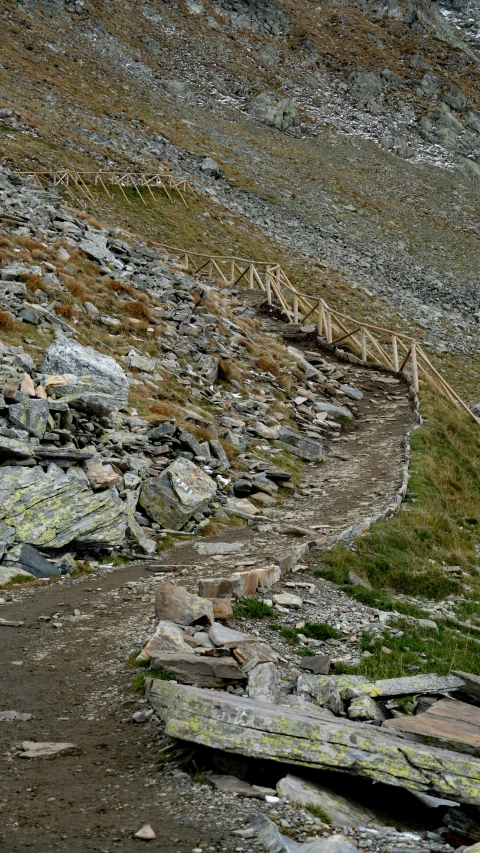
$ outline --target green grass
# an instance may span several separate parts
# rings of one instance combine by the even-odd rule
[[[337,546],[322,556],[322,563],[326,570],[319,570],[321,575],[342,585],[347,583],[349,571],[353,570],[370,581],[376,596],[383,590],[386,599],[394,592],[422,598],[440,600],[452,593],[463,592],[461,582],[444,571],[441,566],[459,566],[470,575],[466,582],[480,592],[480,576],[473,567],[479,561],[475,548],[480,545],[479,520],[480,513],[480,429],[468,417],[448,404],[425,393],[422,403],[426,423],[412,437],[413,455],[409,490],[417,495],[416,503],[404,505],[400,513],[375,525],[367,534],[357,539],[352,547]],[[367,603],[366,593],[352,587],[349,594]]]
[[[284,627],[271,623],[269,627],[277,631],[289,645],[296,646],[299,642],[299,634],[318,640],[337,639],[342,636],[335,628],[325,623],[316,623],[306,622],[303,628],[296,628]]]
[[[238,603],[234,609],[234,618],[264,618],[268,616],[271,617],[274,613],[273,608],[263,602],[263,601],[251,598],[245,598]]]
[[[367,634],[362,635],[361,649],[370,653],[371,657],[365,657],[357,667],[336,667],[336,672],[346,672],[363,675],[372,679],[393,678],[416,674],[420,672],[431,672],[446,676],[452,669],[458,669],[480,675],[480,647],[473,637],[461,635],[438,621],[438,631],[431,629],[419,629],[407,621],[397,620],[394,629],[403,631],[403,637],[395,637],[385,630],[383,637],[376,639]],[[391,654],[383,652],[382,647],[391,649]],[[424,653],[426,657],[419,657]]]
[[[308,805],[304,807],[310,814],[319,819],[325,824],[330,825],[332,821],[328,814],[320,807],[315,805]]]

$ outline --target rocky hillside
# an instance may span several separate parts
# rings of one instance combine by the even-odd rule
[[[478,290],[479,71],[476,48],[480,13],[476,3],[390,2],[348,2],[307,7],[291,2],[145,3],[39,1],[5,6],[3,13],[5,43],[0,71],[0,136],[3,162],[11,168],[155,169],[162,165],[193,179],[205,204],[214,201],[207,226],[197,210],[189,227],[174,234],[176,244],[203,247],[208,239],[229,254],[238,238],[228,230],[233,222],[251,244],[250,253],[272,256],[287,249],[289,257],[316,264],[316,286],[347,307],[407,319],[431,345],[435,355],[469,352],[471,362],[456,362],[470,387],[477,378]],[[151,237],[160,229],[165,239],[173,237],[160,215],[152,218]],[[201,170],[206,155],[211,155],[220,168]],[[115,218],[132,225],[131,213],[115,210]]]

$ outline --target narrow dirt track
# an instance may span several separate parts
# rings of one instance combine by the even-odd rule
[[[205,851],[235,851],[239,842],[192,801],[191,786],[184,776],[160,769],[156,763],[161,727],[154,718],[144,725],[133,724],[131,714],[146,704],[140,695],[129,692],[133,672],[124,665],[129,652],[139,647],[152,629],[155,579],[138,563],[122,569],[100,569],[97,574],[36,589],[12,590],[12,600],[0,608],[1,618],[25,620],[23,628],[0,627],[1,709],[31,713],[33,717],[29,722],[0,722],[2,772],[0,776],[0,849],[14,853],[26,851],[138,851],[139,842],[131,836],[145,823],[153,824],[158,838],[149,844],[150,850],[187,853],[203,842]],[[192,570],[178,581],[194,589],[198,575],[229,573],[246,553],[260,564],[270,561],[293,542],[276,531],[282,523],[318,528],[318,533],[341,530],[385,508],[400,485],[404,437],[414,421],[405,384],[387,385],[370,372],[355,367],[349,376],[364,392],[357,429],[329,447],[329,458],[322,467],[307,467],[300,490],[277,509],[257,533],[249,526],[214,539],[244,541],[245,549],[222,561],[199,557],[189,544],[161,554],[163,562],[191,564]],[[24,740],[73,742],[76,752],[51,759],[21,760],[16,747]],[[136,587],[124,587],[128,581],[141,581]],[[82,617],[69,620],[77,607]],[[38,619],[42,616],[54,617],[48,623]]]

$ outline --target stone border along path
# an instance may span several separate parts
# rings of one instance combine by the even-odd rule
[[[141,647],[152,632],[154,592],[158,583],[169,577],[195,591],[200,575],[225,575],[242,566],[265,565],[292,552],[292,538],[277,531],[284,526],[319,526],[313,534],[331,541],[361,527],[367,515],[372,519],[393,510],[405,481],[406,439],[416,423],[408,386],[402,379],[385,382],[385,375],[358,365],[347,365],[348,376],[365,394],[359,405],[358,429],[331,442],[327,460],[322,466],[306,467],[304,480],[295,497],[289,499],[262,524],[231,531],[224,536],[196,542],[237,541],[241,546],[235,555],[201,557],[189,543],[161,554],[162,562],[190,565],[183,575],[151,575],[142,563],[120,568],[98,568],[94,575],[37,588],[3,592],[10,599],[0,610],[2,617],[25,622],[20,628],[0,628],[0,664],[3,674],[2,708],[34,715],[29,721],[0,722],[0,735],[4,772],[0,774],[0,838],[10,853],[24,853],[29,848],[73,853],[138,851],[138,842],[131,836],[149,822],[158,835],[151,849],[165,853],[189,853],[201,843],[211,852],[235,853],[240,839],[232,834],[260,811],[270,812],[268,804],[233,798],[192,782],[178,766],[159,767],[155,760],[170,743],[155,715],[138,727],[132,721],[133,712],[147,707],[144,697],[129,692],[133,671],[125,668],[126,656]],[[334,660],[348,660],[357,646],[350,632],[381,629],[370,608],[347,597],[331,583],[308,574],[309,589],[302,610],[280,615],[285,626],[301,618],[344,626],[344,639],[328,647]],[[76,748],[52,759],[21,760],[18,745],[24,740],[74,743]],[[298,667],[293,650],[265,626],[268,640],[282,657],[282,678]],[[310,535],[300,541],[300,550],[312,539]],[[281,592],[284,584],[277,584],[270,592]]]

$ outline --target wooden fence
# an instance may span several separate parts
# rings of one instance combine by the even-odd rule
[[[131,203],[124,188],[132,188],[137,194],[145,206],[148,200],[158,201],[153,189],[160,189],[164,191],[170,201],[174,204],[176,194],[187,208],[188,206],[185,194],[197,195],[188,180],[164,172],[146,173],[103,171],[82,172],[70,170],[55,171],[19,172],[19,176],[31,178],[43,188],[48,183],[65,188],[68,193],[78,206],[85,199],[90,203],[94,203],[95,199],[89,187],[94,186],[99,188],[112,199],[112,195],[108,187],[118,186],[127,203]]]
[[[210,255],[193,251],[188,251],[160,243],[154,243],[160,248],[182,269],[192,274],[203,275],[230,288],[243,283],[250,289],[258,288],[265,293],[267,303],[278,308],[289,323],[315,326],[318,335],[324,338],[332,346],[345,345],[365,363],[386,367],[397,373],[404,372],[410,376],[415,392],[419,391],[420,379],[424,380],[456,406],[465,410],[476,423],[480,424],[480,420],[434,366],[418,341],[407,334],[380,326],[364,322],[330,307],[324,299],[302,293],[294,287],[280,264],[253,261],[238,257]]]

